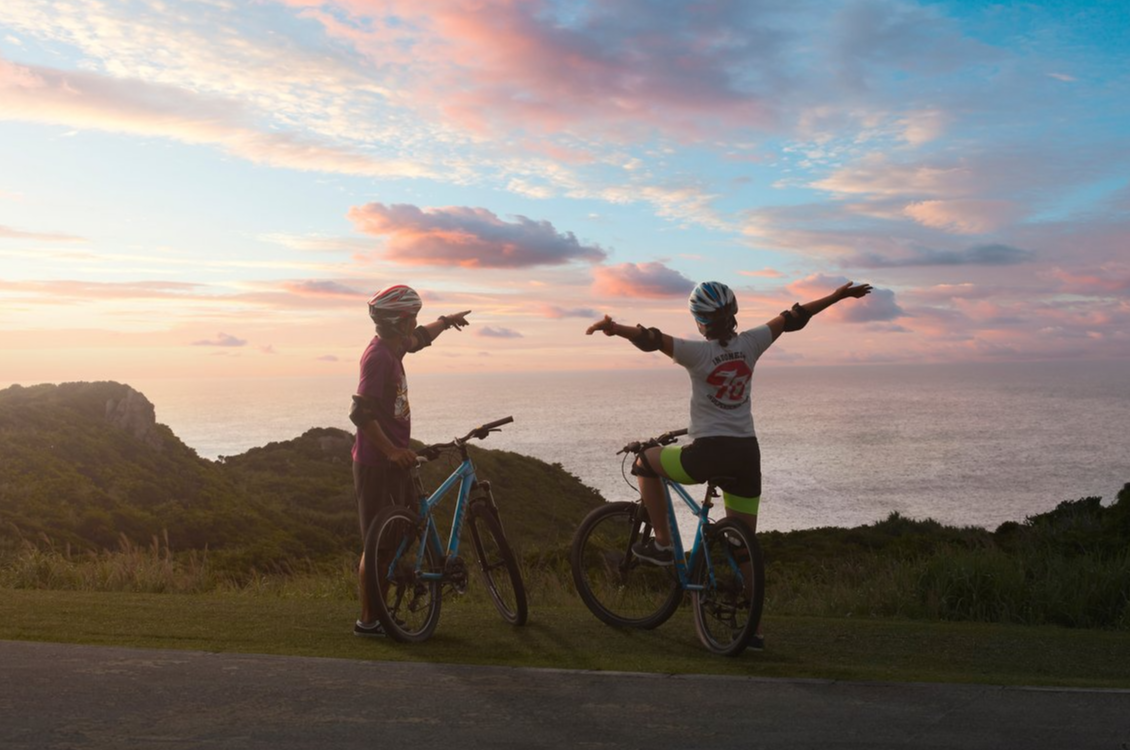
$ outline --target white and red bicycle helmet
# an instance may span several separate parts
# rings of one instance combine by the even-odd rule
[[[369,315],[373,322],[380,328],[384,326],[392,326],[400,328],[398,324],[414,319],[422,307],[422,300],[416,291],[406,285],[394,285],[376,293],[368,302]]]

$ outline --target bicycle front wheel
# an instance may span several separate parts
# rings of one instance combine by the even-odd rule
[[[677,609],[682,597],[682,590],[672,567],[660,567],[637,559],[631,550],[632,543],[648,538],[651,528],[644,506],[637,502],[607,503],[589,513],[578,527],[571,546],[570,561],[574,582],[579,595],[588,608],[602,621],[612,626],[652,629],[667,621]]]
[[[480,566],[484,582],[497,609],[506,622],[520,627],[526,623],[528,614],[526,592],[514,553],[504,535],[501,523],[495,511],[485,502],[472,503],[469,509],[470,525],[473,543]]]
[[[764,562],[756,537],[747,524],[738,519],[728,518],[708,526],[705,531],[704,546],[693,567],[692,580],[703,589],[693,591],[692,597],[697,635],[710,652],[733,657],[745,650],[761,619],[764,597]]]
[[[367,584],[375,611],[387,634],[400,642],[420,642],[430,638],[438,623],[441,605],[441,583],[438,577],[425,578],[425,574],[437,575],[441,572],[439,555],[424,534],[416,514],[403,507],[389,506],[377,515],[367,532],[365,550],[366,561],[376,561],[376,566],[367,566]]]

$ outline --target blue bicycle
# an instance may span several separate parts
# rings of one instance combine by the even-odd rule
[[[480,440],[514,419],[509,417],[482,425],[454,441],[426,446],[416,452],[422,463],[434,460],[448,451],[457,451],[463,461],[429,496],[425,491],[418,466],[410,470],[419,502],[416,509],[403,506],[388,506],[374,519],[366,535],[365,549],[368,595],[387,634],[401,642],[420,642],[429,638],[438,624],[444,588],[463,593],[468,585],[468,566],[459,555],[461,531],[467,518],[478,565],[493,602],[505,621],[519,627],[527,621],[527,596],[515,556],[505,536],[488,481],[477,480],[476,471],[468,453],[468,443],[473,437]],[[433,514],[438,504],[458,484],[458,494],[447,544],[443,543]]]
[[[600,620],[612,626],[651,629],[663,624],[677,611],[685,591],[691,593],[697,636],[711,652],[732,656],[744,651],[760,622],[764,598],[764,565],[761,550],[749,526],[737,518],[709,519],[718,484],[728,478],[709,478],[703,504],[696,503],[681,485],[663,477],[669,524],[674,546],[674,566],[662,567],[640,560],[632,552],[633,543],[647,540],[652,529],[646,508],[640,501],[608,503],[588,514],[575,532],[570,557],[573,579],[581,599]],[[674,514],[673,494],[681,499],[697,518],[697,524],[690,550],[685,552]],[[688,431],[679,429],[643,442],[632,442],[616,453],[625,455],[625,461],[649,448],[673,443]]]

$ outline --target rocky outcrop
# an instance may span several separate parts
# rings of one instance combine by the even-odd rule
[[[105,417],[108,422],[120,429],[124,430],[151,447],[159,451],[163,448],[163,440],[157,428],[154,405],[141,393],[127,386],[121,397],[108,399],[106,403]]]

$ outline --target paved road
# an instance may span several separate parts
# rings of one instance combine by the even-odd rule
[[[1038,690],[969,685],[868,683],[500,668],[110,648],[0,640],[0,747],[74,748],[622,748],[1129,748],[1129,692],[1125,691]]]

